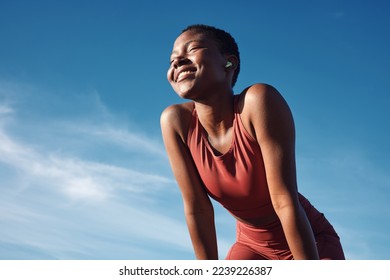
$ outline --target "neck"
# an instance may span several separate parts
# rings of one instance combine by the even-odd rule
[[[211,98],[205,101],[195,101],[195,107],[197,111],[198,117],[200,122],[204,128],[211,137],[218,137],[227,133],[227,132],[232,126],[234,115],[233,92],[224,92],[223,94],[217,95],[211,95],[217,97]]]

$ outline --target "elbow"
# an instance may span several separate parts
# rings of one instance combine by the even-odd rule
[[[273,196],[272,199],[272,203],[274,210],[277,215],[281,221],[284,217],[291,216],[295,216],[299,213],[300,207],[298,200],[299,199],[294,199],[289,196],[282,195],[284,196]]]

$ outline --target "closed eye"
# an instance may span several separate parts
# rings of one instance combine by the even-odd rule
[[[189,54],[190,53],[194,52],[200,49],[204,49],[206,47],[200,46],[191,46],[188,50]]]
[[[195,51],[196,50],[200,48],[201,47],[195,46],[190,48],[189,47],[189,52]]]

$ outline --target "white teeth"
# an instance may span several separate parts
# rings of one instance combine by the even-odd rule
[[[180,72],[176,80],[177,81],[178,80],[184,75],[189,74],[194,72],[192,71],[183,71],[181,72]]]

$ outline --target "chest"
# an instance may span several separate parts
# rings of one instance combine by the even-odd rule
[[[260,205],[269,203],[269,199],[268,188],[266,180],[263,160],[260,148],[256,142],[248,140],[245,136],[235,135],[230,149],[224,155],[216,155],[205,139],[201,137],[197,139],[197,143],[191,151],[196,167],[209,195],[218,201],[233,208],[246,204],[247,206]]]

